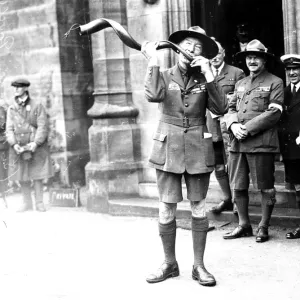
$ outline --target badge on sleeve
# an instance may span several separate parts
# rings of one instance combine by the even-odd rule
[[[180,90],[180,88],[178,84],[174,82],[173,82],[169,83],[168,91],[169,90]]]

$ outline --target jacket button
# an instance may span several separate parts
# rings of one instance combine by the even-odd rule
[[[249,90],[246,94],[246,95],[250,95],[251,92]]]
[[[187,103],[185,103],[185,107],[188,107],[190,105]]]
[[[245,101],[245,104],[249,103],[248,102],[248,101],[249,100]]]
[[[244,109],[243,112],[244,114],[246,111],[246,109]]]
[[[184,129],[184,133],[185,133],[189,130],[186,129]]]

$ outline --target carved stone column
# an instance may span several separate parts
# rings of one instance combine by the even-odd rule
[[[283,10],[284,32],[285,53],[300,53],[300,25],[299,20],[297,23],[297,19],[298,21],[300,17],[300,2],[298,1],[283,0]]]
[[[119,197],[130,197],[138,194],[139,171],[141,167],[140,156],[139,130],[136,124],[136,117],[139,111],[133,105],[130,78],[130,72],[127,47],[121,42],[112,29],[107,29],[92,35],[92,50],[94,73],[94,104],[87,114],[93,119],[93,124],[89,130],[90,161],[86,167],[86,178],[89,194],[87,205],[88,211],[107,212],[109,208],[108,199]],[[126,2],[121,0],[99,1],[90,0],[90,19],[93,20],[101,17],[115,20],[127,28]]]

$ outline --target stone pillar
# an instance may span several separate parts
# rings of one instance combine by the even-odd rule
[[[300,2],[298,1],[283,0],[283,11],[284,33],[285,53],[294,53],[299,54],[300,52],[300,24],[298,20],[299,20],[300,16]]]
[[[117,197],[132,197],[138,194],[139,171],[141,167],[140,160],[140,154],[139,131],[135,121],[138,111],[133,105],[130,78],[130,72],[128,56],[128,48],[121,42],[112,29],[106,29],[92,35],[92,45],[94,76],[94,104],[87,114],[93,119],[93,123],[89,130],[90,161],[86,167],[86,180],[89,192],[87,203],[87,210],[98,212],[109,212],[108,200]],[[90,19],[93,20],[101,17],[115,20],[127,29],[126,1],[118,0],[107,1],[103,0],[97,1],[90,0]]]

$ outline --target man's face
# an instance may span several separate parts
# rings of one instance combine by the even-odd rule
[[[193,57],[201,55],[203,50],[202,46],[202,42],[199,39],[191,37],[188,37],[179,43],[179,45],[180,47]],[[179,55],[179,61],[187,65],[188,64],[189,66],[190,62],[181,52]]]
[[[300,81],[300,67],[295,67],[291,68],[289,67],[287,68],[286,69],[287,75],[291,83],[296,84]]]
[[[22,97],[24,94],[25,96],[25,94],[28,89],[27,87],[15,87],[15,96],[18,97]]]
[[[236,34],[239,41],[239,42],[244,43],[246,43],[250,41],[250,37],[249,30],[246,26],[238,26]]]
[[[216,68],[219,68],[222,64],[224,61],[225,55],[225,51],[219,43],[217,43],[219,50],[218,54],[212,59],[210,61],[211,65]]]
[[[266,61],[265,58],[258,56],[254,54],[251,54],[246,56],[246,62],[247,66],[250,71],[250,72],[254,73],[258,73],[262,70],[264,69]]]

